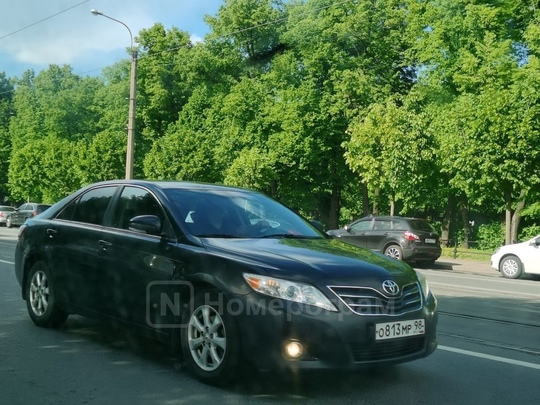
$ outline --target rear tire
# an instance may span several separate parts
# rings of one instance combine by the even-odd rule
[[[27,277],[25,289],[27,309],[30,317],[37,326],[44,327],[56,327],[64,323],[68,317],[68,313],[59,308],[55,294],[55,288],[51,274],[46,264],[42,261],[38,261],[32,267]]]
[[[511,255],[504,258],[501,262],[499,268],[502,275],[506,278],[512,279],[516,279],[521,277],[523,272],[523,266],[521,260],[517,256]]]
[[[219,296],[219,292],[206,290],[195,294],[183,316],[181,335],[181,343],[184,360],[193,374],[201,381],[208,384],[222,386],[231,383],[236,376],[240,361],[240,337],[235,320],[226,312],[227,302]]]
[[[394,259],[399,260],[403,260],[403,254],[402,250],[400,246],[395,244],[394,244],[387,246],[384,252],[385,255]]]
[[[13,225],[12,224],[11,218],[9,217],[7,217],[6,220],[6,227],[8,228],[12,228]]]

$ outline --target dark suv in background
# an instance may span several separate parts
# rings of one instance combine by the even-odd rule
[[[330,230],[326,234],[337,237],[348,243],[376,251],[398,260],[418,262],[424,264],[432,264],[441,256],[441,250],[438,234],[430,224],[424,219],[393,216],[373,216],[359,219],[340,229]]]
[[[32,203],[23,204],[13,212],[9,213],[6,217],[6,227],[10,228],[14,226],[19,226],[23,224],[29,218],[31,218],[41,213],[52,206],[48,204]]]

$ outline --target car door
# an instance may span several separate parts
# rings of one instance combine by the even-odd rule
[[[525,272],[528,273],[540,274],[540,236],[531,241],[529,245],[525,246],[520,253],[519,256],[522,261],[524,268]]]
[[[140,326],[159,328],[169,326],[180,321],[179,292],[184,286],[181,279],[183,260],[176,255],[177,241],[169,220],[157,198],[148,190],[141,187],[125,186],[116,202],[114,213],[102,235],[102,250],[100,260],[104,269],[107,289],[105,294],[107,306],[106,313],[110,316]],[[162,228],[158,236],[130,229],[130,219],[140,215],[155,215],[161,220]]]
[[[15,225],[20,225],[24,223],[25,219],[25,217],[28,205],[29,204],[25,203],[20,206],[12,215],[11,213],[11,222]]]
[[[367,231],[365,235],[366,245],[367,248],[376,251],[381,252],[384,247],[384,242],[388,239],[389,233],[391,230],[391,219],[375,218],[371,229]]]
[[[345,242],[361,247],[366,247],[366,235],[370,230],[372,226],[373,220],[372,218],[359,219],[361,220],[356,221],[349,226],[346,233],[342,234],[341,237]]]
[[[102,270],[99,263],[100,244],[103,220],[117,188],[116,186],[108,186],[95,188],[88,191],[68,205],[57,217],[50,222],[46,232],[49,239],[47,246],[47,255],[49,264],[59,286],[58,290],[63,300],[86,311],[101,312],[103,308],[104,292]]]

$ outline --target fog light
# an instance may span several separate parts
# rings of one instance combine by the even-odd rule
[[[300,357],[303,353],[304,349],[301,343],[297,341],[289,341],[285,346],[285,351],[286,355],[290,358],[296,358]]]

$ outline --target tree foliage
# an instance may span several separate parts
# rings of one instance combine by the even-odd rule
[[[208,181],[259,189],[309,215],[315,215],[331,228],[376,208],[379,212],[437,217],[443,224],[443,232],[450,233],[451,222],[462,224],[464,236],[469,234],[468,211],[481,211],[488,217],[506,220],[506,241],[516,240],[521,213],[528,222],[538,219],[537,199],[540,192],[539,162],[540,33],[538,8],[528,0],[429,0],[333,1],[225,0],[215,16],[206,16],[210,31],[203,42],[193,43],[188,33],[175,27],[167,29],[160,23],[140,31],[136,39],[138,56],[135,177]],[[8,79],[0,72],[0,189],[13,200],[55,201],[82,184],[124,176],[131,53],[125,59],[104,70],[100,78],[75,76],[69,66],[52,66],[37,74],[30,69],[19,78]]]

